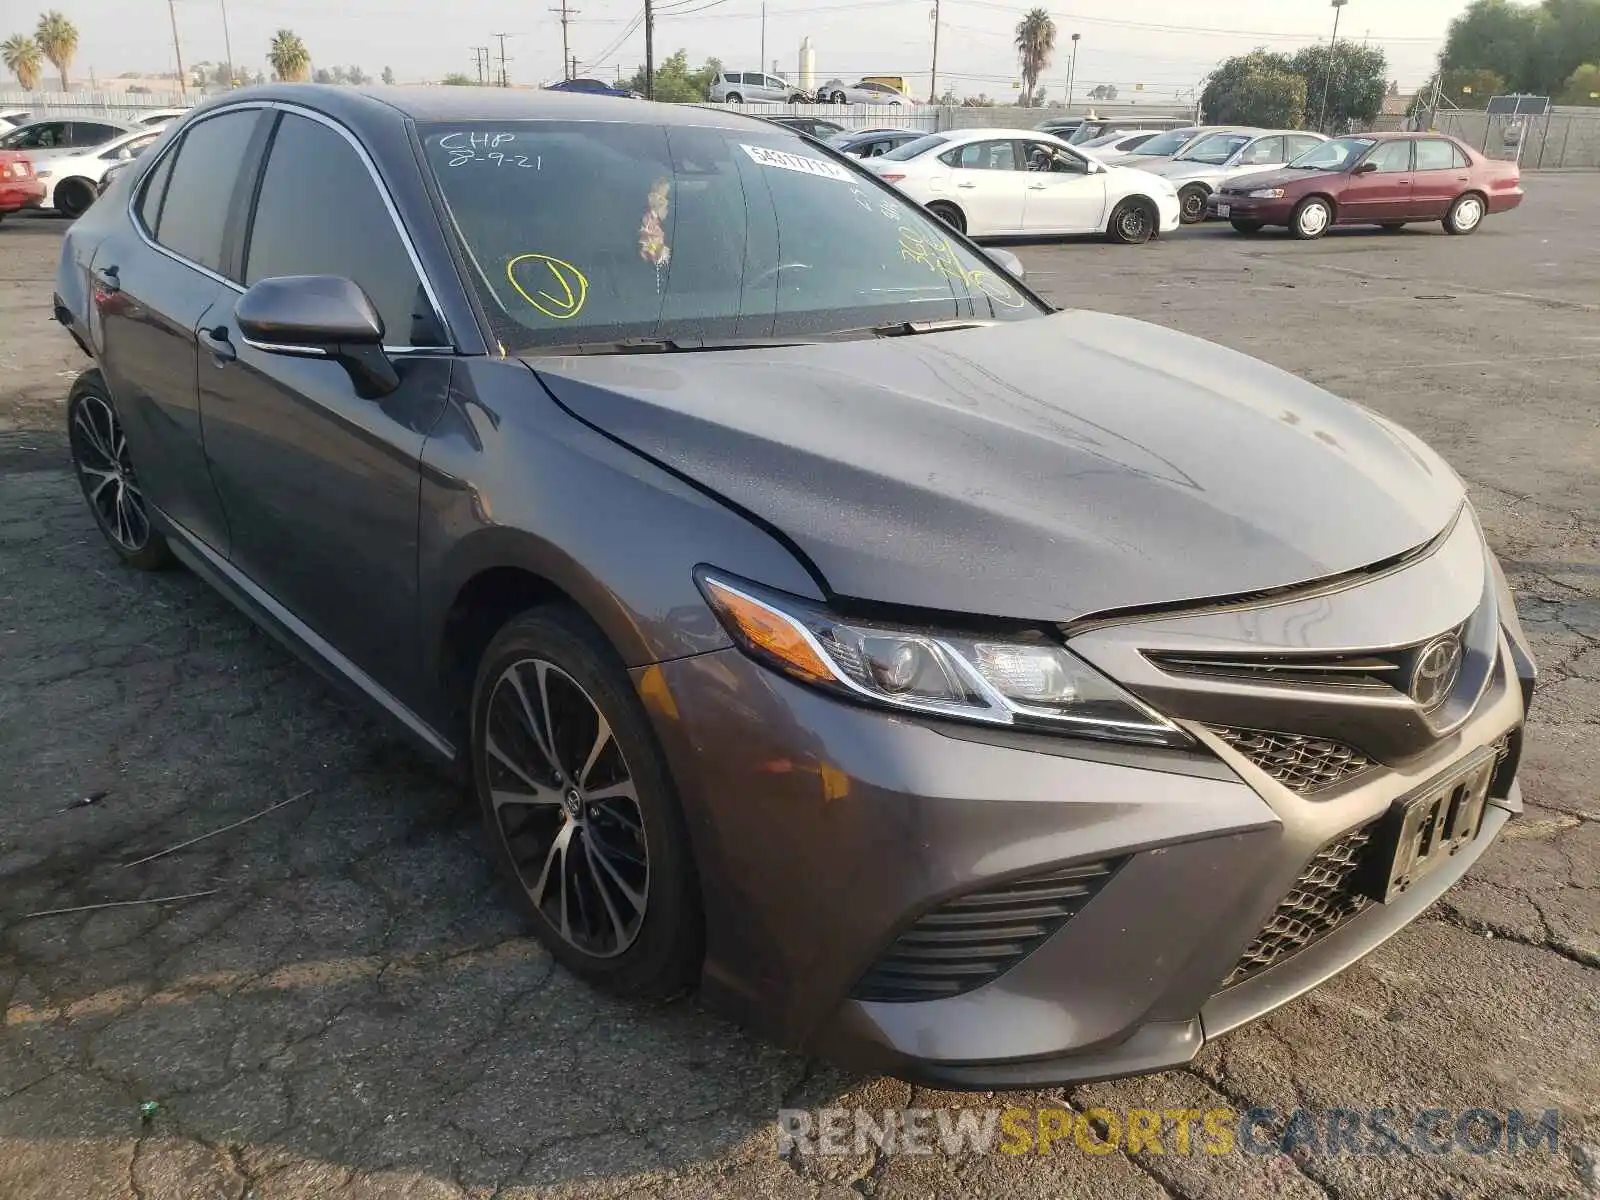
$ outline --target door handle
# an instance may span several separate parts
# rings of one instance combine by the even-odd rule
[[[1046,185],[1042,184],[1028,185],[1028,190],[1034,190],[1039,191],[1046,190]]]
[[[964,189],[974,189],[977,185],[972,182],[963,182],[957,184],[958,187]]]
[[[101,291],[111,295],[120,292],[119,267],[113,264],[102,268],[96,268],[91,272]]]
[[[237,352],[230,340],[227,327],[222,324],[210,329],[199,329],[199,339],[205,343],[218,368],[237,358]]]

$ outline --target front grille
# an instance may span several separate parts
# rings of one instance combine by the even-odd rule
[[[1273,654],[1245,655],[1221,653],[1146,651],[1146,657],[1168,674],[1249,681],[1263,684],[1405,691],[1406,652],[1386,652],[1330,654]]]
[[[1370,841],[1372,825],[1349,834],[1325,847],[1315,856],[1255,939],[1247,946],[1235,968],[1223,983],[1223,988],[1232,987],[1311,945],[1363,910],[1370,901],[1357,888],[1364,853]]]
[[[897,1002],[933,1000],[967,993],[1004,974],[1052,936],[1101,889],[1123,860],[1108,860],[1067,867],[1048,874],[1010,882],[949,900],[920,917],[910,928],[900,934],[857,985],[852,995],[858,1000]]]
[[[1213,732],[1262,770],[1287,787],[1303,795],[1313,795],[1378,765],[1358,750],[1338,741],[1299,734],[1213,727]]]

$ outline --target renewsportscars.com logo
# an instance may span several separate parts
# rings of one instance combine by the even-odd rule
[[[873,1111],[857,1108],[779,1109],[776,1142],[780,1155],[931,1154],[957,1155],[1082,1153],[1087,1154],[1272,1154],[1355,1155],[1557,1152],[1560,1142],[1558,1111],[1427,1108],[1410,1113],[1390,1108],[1273,1109],[1091,1109],[999,1107],[991,1108],[908,1108]]]

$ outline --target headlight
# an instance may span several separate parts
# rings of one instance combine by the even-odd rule
[[[1275,200],[1284,198],[1284,190],[1281,188],[1269,188],[1249,191],[1248,196],[1254,199]]]
[[[707,602],[736,644],[757,661],[815,687],[885,707],[992,725],[1045,729],[1075,735],[1171,746],[1190,745],[1187,734],[1040,632],[995,637],[952,633],[837,617],[820,605],[701,569],[695,575]]]

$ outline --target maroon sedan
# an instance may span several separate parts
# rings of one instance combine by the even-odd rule
[[[1230,221],[1239,233],[1255,233],[1267,225],[1286,226],[1300,240],[1320,238],[1330,226],[1370,224],[1394,231],[1411,222],[1442,221],[1449,234],[1464,235],[1475,231],[1486,215],[1510,211],[1521,203],[1523,195],[1518,164],[1488,158],[1443,134],[1372,134],[1333,139],[1300,156],[1282,169],[1233,178],[1209,199],[1210,214]]]
[[[6,215],[28,208],[36,208],[42,205],[46,190],[44,183],[36,175],[31,160],[22,152],[0,150],[0,220]]]

